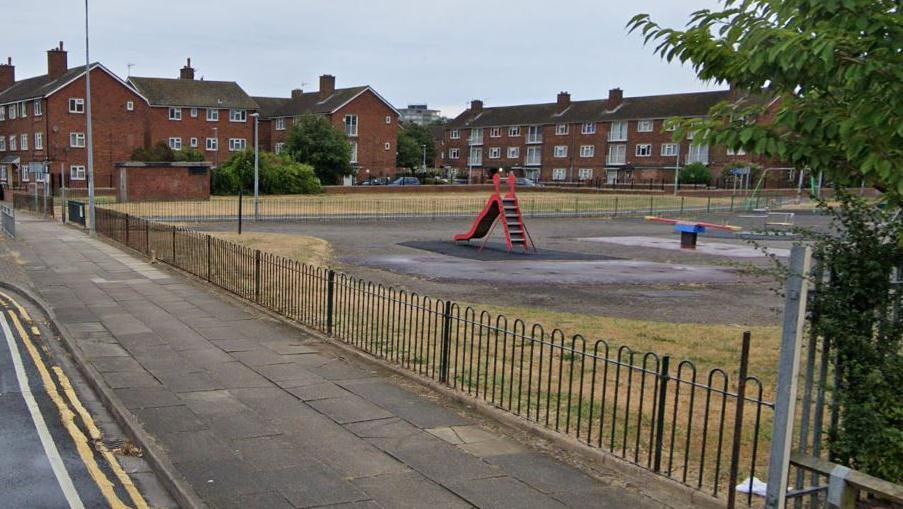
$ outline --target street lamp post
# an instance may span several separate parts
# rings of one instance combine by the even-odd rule
[[[424,144],[421,145],[422,149],[422,169],[425,173],[426,169],[426,147],[428,147]]]
[[[259,111],[251,114],[254,119],[254,197],[254,207],[255,221],[259,220],[259,138],[258,134],[259,126]]]
[[[85,0],[85,35],[86,57],[85,71],[86,87],[86,137],[87,159],[88,193],[88,202],[90,227],[90,231],[92,235],[96,234],[95,215],[95,188],[94,175],[93,152],[92,113],[91,85],[90,78],[89,34],[88,0]]]
[[[675,169],[674,193],[674,195],[678,195],[679,178],[680,166],[679,168],[680,158],[680,145],[679,142],[676,146],[677,148],[676,152]]]

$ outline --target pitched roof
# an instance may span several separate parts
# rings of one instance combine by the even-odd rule
[[[558,115],[557,110],[557,103],[550,103],[495,107],[484,107],[480,112],[474,112],[470,109],[466,110],[448,124],[446,128],[508,126],[513,125],[529,125],[653,118],[668,118],[676,116],[703,116],[708,114],[710,108],[716,104],[729,98],[731,93],[728,89],[721,91],[688,93],[624,98],[621,104],[616,108],[610,109],[608,99],[580,101],[572,101],[569,107]]]
[[[308,114],[325,114],[333,112],[369,88],[367,85],[334,90],[336,91],[324,100],[319,100],[319,92],[309,92],[301,94],[297,97],[286,98],[258,97],[253,98],[260,107],[261,116],[265,118],[286,117]]]
[[[152,106],[172,106],[257,109],[257,104],[236,82],[160,78],[138,77],[131,77],[127,80],[146,98]]]
[[[17,81],[10,87],[0,92],[0,104],[2,104],[43,97],[54,90],[84,73],[85,67],[80,66],[69,69],[61,76],[55,79],[51,79],[48,75],[41,75]],[[90,65],[92,69],[99,64],[95,63]]]

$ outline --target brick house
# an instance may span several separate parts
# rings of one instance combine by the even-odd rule
[[[352,146],[352,164],[356,171],[358,180],[366,180],[368,174],[371,178],[395,175],[397,149],[396,144],[399,119],[399,112],[369,85],[336,89],[334,75],[321,75],[319,82],[319,90],[315,92],[304,92],[299,89],[293,90],[289,98],[257,97],[253,98],[259,106],[261,115],[260,136],[261,149],[280,152],[287,140],[292,125],[306,114],[324,115],[338,129],[347,134]]]
[[[33,181],[36,173],[49,172],[56,188],[61,174],[68,187],[86,187],[87,153],[86,149],[85,66],[68,68],[67,55],[62,43],[47,52],[47,74],[16,81],[12,59],[0,66],[0,183],[6,187],[21,187]],[[142,119],[146,112],[146,102],[140,95],[108,69],[97,62],[90,65],[95,173],[96,187],[115,187],[113,163],[128,159],[134,148],[144,144]]]
[[[254,115],[257,111],[257,104],[236,82],[227,81],[195,80],[195,71],[189,58],[178,79],[143,77],[130,77],[127,82],[146,99],[149,107],[144,119],[145,141],[146,146],[152,146],[162,141],[174,150],[192,149],[202,152],[216,167],[228,161],[234,153],[253,148]]]
[[[764,167],[763,162],[722,148],[693,143],[691,139],[674,142],[671,133],[664,130],[664,121],[673,117],[689,118],[706,116],[712,106],[736,96],[730,90],[625,98],[621,89],[611,89],[606,100],[573,101],[567,92],[558,93],[556,102],[502,107],[484,107],[482,100],[472,101],[471,107],[445,126],[441,152],[442,164],[458,173],[479,180],[499,168],[504,168],[538,181],[627,183],[653,180],[673,182],[675,168],[695,162],[706,164],[717,178],[726,168],[754,163]]]

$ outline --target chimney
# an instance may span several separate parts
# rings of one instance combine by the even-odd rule
[[[470,109],[472,113],[479,113],[482,111],[483,107],[483,101],[481,100],[472,100]]]
[[[194,80],[195,76],[195,69],[191,65],[191,61],[189,56],[186,64],[180,71],[180,79],[189,80]]]
[[[298,99],[302,97],[304,93],[302,89],[298,88],[299,89],[293,89],[291,92],[291,98],[294,99]]]
[[[608,104],[608,109],[613,110],[619,106],[623,101],[623,90],[619,88],[609,89]]]
[[[569,107],[571,102],[571,98],[569,92],[561,91],[557,96],[557,105],[556,112],[561,113]]]
[[[335,93],[335,77],[332,75],[325,74],[320,76],[319,83],[319,99],[322,101],[326,99]]]
[[[15,68],[11,62],[11,57],[9,57],[6,63],[0,65],[0,91],[7,89],[15,83]]]
[[[67,53],[64,49],[62,40],[60,41],[58,47],[47,51],[48,73],[49,78],[54,79],[58,78],[68,71]]]

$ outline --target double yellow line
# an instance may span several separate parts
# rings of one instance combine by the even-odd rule
[[[58,365],[48,368],[31,338],[40,336],[40,332],[25,308],[7,294],[0,292],[0,301],[6,309],[7,315],[14,326],[40,375],[47,393],[59,412],[62,423],[70,435],[87,470],[112,509],[121,509],[130,507],[118,497],[114,485],[100,467],[92,451],[92,444],[104,459],[119,482],[124,488],[136,509],[148,509],[148,505],[128,475],[122,468],[114,454],[103,444],[103,436],[90,414],[81,403],[68,378]],[[90,438],[81,429],[76,422],[76,414],[86,428]],[[10,304],[16,308],[22,319],[9,307]],[[51,374],[51,370],[56,378],[56,382]]]

